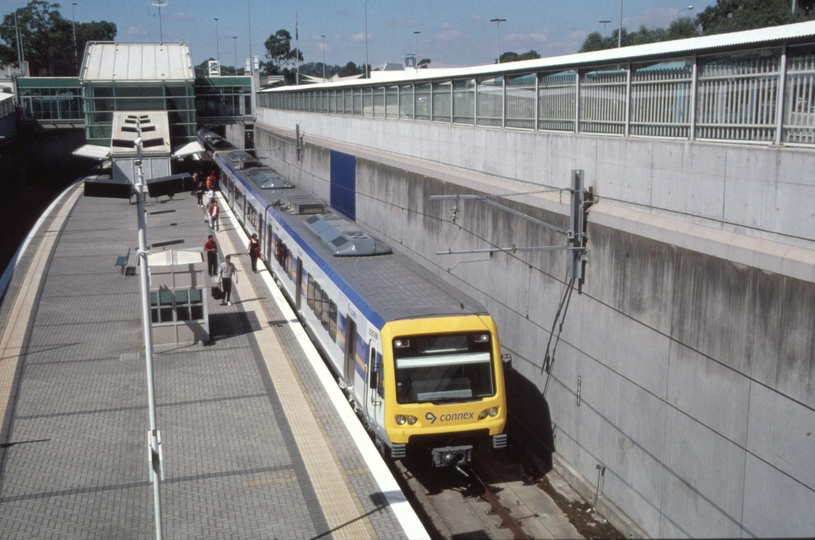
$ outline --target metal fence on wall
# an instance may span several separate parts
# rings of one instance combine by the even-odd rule
[[[511,73],[394,83],[367,80],[340,88],[320,87],[287,87],[259,94],[259,107],[329,114],[353,114],[367,117],[542,131],[747,142],[771,144],[815,145],[815,44],[788,46],[782,45],[717,54],[692,54],[642,62],[628,60],[613,64],[575,65],[526,73]]]

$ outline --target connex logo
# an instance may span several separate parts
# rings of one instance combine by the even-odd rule
[[[467,420],[474,420],[474,412],[468,412],[452,414],[445,414],[437,417],[431,412],[427,412],[425,418],[433,425],[437,419],[441,422],[445,422]]]

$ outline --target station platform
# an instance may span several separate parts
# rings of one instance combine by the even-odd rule
[[[425,538],[429,537],[277,287],[267,270],[252,274],[244,236],[225,207],[216,237],[221,258],[230,253],[239,273],[231,307],[209,299],[211,343],[158,348],[154,355],[158,428],[161,435],[165,478],[161,485],[162,530],[165,538]],[[85,198],[81,182],[66,190],[39,222],[16,258],[14,272],[3,274],[7,282],[0,306],[0,519],[4,538],[149,538],[155,536],[153,490],[148,474],[148,400],[138,277],[121,272],[115,262],[129,252],[129,265],[136,265],[137,227],[136,205],[120,199]],[[152,252],[165,249],[201,249],[210,231],[194,196],[182,193],[167,201],[150,200],[147,206],[147,238]]]

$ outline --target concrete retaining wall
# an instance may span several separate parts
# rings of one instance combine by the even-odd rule
[[[328,148],[357,155],[357,217],[386,241],[483,302],[498,323],[504,350],[513,353],[515,369],[545,397],[552,425],[531,426],[554,436],[555,464],[587,498],[593,495],[598,463],[607,466],[599,508],[627,534],[666,537],[812,536],[815,532],[811,509],[815,507],[815,254],[807,248],[815,237],[810,195],[814,183],[812,151],[737,147],[712,144],[527,133],[301,114],[262,110],[256,129],[257,145],[271,165],[323,198],[328,198]],[[562,236],[479,202],[462,201],[455,223],[451,222],[453,202],[429,201],[430,194],[526,192],[532,179],[565,187],[571,168],[583,168],[602,201],[591,211],[588,228],[590,257],[583,294],[567,295],[564,253],[435,255],[440,250],[563,244]],[[568,195],[539,193],[513,197],[508,204],[534,217],[566,227]],[[295,122],[302,127],[304,150],[299,162],[292,143]],[[559,310],[564,316],[561,333],[553,323]],[[533,425],[548,415],[526,414]]]

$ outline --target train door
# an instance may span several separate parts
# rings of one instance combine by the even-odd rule
[[[267,233],[265,237],[266,244],[265,257],[265,261],[271,262],[273,255],[272,247],[273,235],[273,231],[271,223],[267,223]]]
[[[295,302],[296,308],[299,312],[301,308],[301,298],[302,296],[301,291],[303,283],[302,277],[303,269],[302,259],[298,256],[296,264],[296,277],[295,298]]]
[[[356,347],[356,322],[349,316],[346,320],[345,351],[344,360],[344,378],[348,385],[349,389],[353,389],[354,379],[354,374],[356,361],[355,357]]]
[[[365,409],[369,424],[372,426],[383,426],[384,380],[384,376],[382,370],[382,358],[381,354],[377,352],[375,343],[372,339],[369,343],[368,377],[365,389]]]

